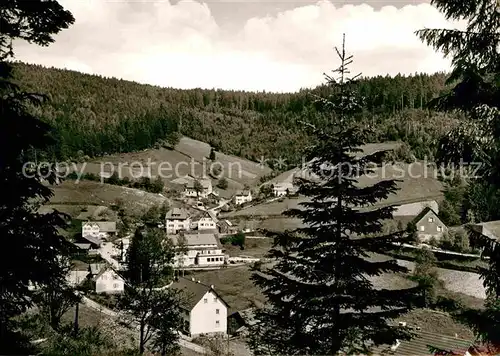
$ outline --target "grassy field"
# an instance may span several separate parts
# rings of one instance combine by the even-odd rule
[[[401,204],[429,200],[438,200],[442,199],[443,184],[437,180],[437,174],[435,170],[430,167],[425,166],[424,162],[420,162],[412,165],[408,164],[398,163],[394,165],[388,165],[377,168],[374,174],[359,177],[359,186],[365,186],[370,185],[383,180],[394,179],[398,180],[397,184],[398,188],[397,194],[392,194],[385,200],[380,202],[378,206],[393,204]],[[278,200],[268,203],[264,203],[225,214],[226,217],[250,217],[254,216],[267,217],[274,217],[289,209],[298,208],[300,203],[307,201],[308,199],[304,197],[299,198]]]
[[[157,149],[150,149],[138,152],[109,155],[90,162],[77,164],[77,170],[98,175],[103,171],[109,174],[116,172],[123,178],[137,179],[142,176],[156,177],[160,172],[167,187],[175,187],[171,184],[172,180],[188,175],[200,176],[210,168],[209,154],[211,149],[209,145],[203,142],[184,137],[183,136],[173,150],[163,148]],[[252,186],[258,183],[261,176],[269,174],[271,169],[259,166],[258,163],[237,157],[216,152],[216,165],[222,169],[221,174],[228,179],[228,188],[220,191],[222,196],[230,196],[237,190],[243,188],[245,184]],[[216,185],[218,180],[212,179],[212,185]]]
[[[213,285],[216,290],[229,305],[232,311],[242,310],[252,307],[262,307],[265,302],[265,297],[253,283],[251,279],[252,272],[248,266],[239,266],[237,267],[230,267],[218,270],[193,273],[186,277],[193,277],[205,284],[209,285]]]
[[[271,247],[273,242],[271,238],[259,239],[252,239],[246,238],[245,245],[243,250],[238,246],[234,246],[230,244],[226,244],[222,246],[230,256],[237,256],[242,255],[254,257],[258,257],[259,258],[264,256],[268,252]]]
[[[136,189],[106,184],[101,184],[100,182],[88,181],[65,181],[62,183],[52,187],[54,194],[49,203],[52,206],[73,205],[77,206],[90,205],[104,205],[108,206],[120,200],[124,201],[124,208],[129,215],[139,215],[144,213],[150,206],[163,204],[167,199],[159,194],[155,194]],[[72,210],[75,208],[67,208]]]

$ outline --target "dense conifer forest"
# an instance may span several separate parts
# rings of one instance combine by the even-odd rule
[[[134,82],[17,62],[15,66],[16,76],[21,87],[29,91],[46,93],[49,99],[46,105],[32,109],[55,128],[54,133],[57,143],[47,152],[51,158],[66,159],[88,156],[95,157],[108,153],[127,152],[153,147],[169,140],[176,132],[208,143],[222,152],[256,160],[263,156],[274,158],[283,157],[289,162],[299,162],[299,154],[308,138],[298,120],[306,120],[313,123],[326,119],[314,108],[315,95],[328,95],[330,88],[324,85],[313,89],[287,94],[196,89],[184,90],[139,84]],[[417,157],[433,156],[438,137],[452,126],[456,120],[453,116],[429,110],[425,106],[429,100],[447,92],[445,73],[437,73],[432,75],[418,74],[407,76],[365,78],[361,80],[359,89],[366,102],[365,108],[358,119],[377,128],[371,142],[390,140],[402,140],[408,143]]]

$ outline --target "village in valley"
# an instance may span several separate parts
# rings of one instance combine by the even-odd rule
[[[177,251],[174,258],[175,279],[159,288],[176,288],[186,291],[190,297],[185,306],[181,344],[185,352],[205,353],[202,340],[219,334],[227,339],[227,348],[237,355],[248,355],[249,351],[245,344],[246,330],[254,321],[255,310],[265,305],[265,298],[251,280],[251,276],[274,262],[266,255],[274,240],[265,231],[280,232],[301,227],[301,221],[281,215],[287,209],[299,207],[306,199],[298,194],[294,182],[297,177],[312,177],[303,166],[277,174],[246,160],[242,166],[248,170],[233,180],[208,173],[196,176],[189,174],[173,179],[164,179],[163,189],[145,205],[138,210],[134,210],[133,194],[154,195],[124,187],[118,195],[109,195],[107,204],[96,204],[104,192],[117,188],[108,183],[64,181],[55,191],[54,204],[43,205],[42,210],[63,209],[72,214],[74,235],[70,237],[78,249],[74,256],[72,268],[67,278],[71,284],[84,292],[82,308],[101,317],[107,315],[120,320],[120,313],[116,308],[115,297],[125,292],[126,281],[122,273],[126,268],[126,256],[136,229],[148,224],[161,229]],[[416,160],[409,164],[389,160],[378,164],[375,175],[359,177],[359,184],[372,184],[376,181],[397,178],[396,173],[411,167],[415,174],[404,176],[399,182],[399,191],[380,203],[394,206],[393,219],[384,222],[384,232],[407,231],[412,226],[415,243],[396,246],[385,255],[374,255],[373,260],[397,258],[399,263],[414,270],[414,251],[424,248],[432,250],[438,258],[438,274],[441,281],[440,293],[477,305],[486,297],[480,276],[470,271],[480,262],[480,252],[470,247],[465,229],[460,226],[447,226],[440,218],[439,208],[443,201],[443,183],[437,168],[426,162]],[[441,346],[473,347],[470,330],[460,326],[445,314],[422,309],[415,311],[400,322],[421,331],[421,336]],[[77,201],[58,202],[60,188],[68,199],[68,189],[79,190],[86,184],[95,184],[91,195],[97,199],[93,205],[79,205]],[[374,279],[374,285],[383,288],[414,284],[407,276],[379,276]],[[171,155],[195,145],[204,147],[206,156],[212,155],[212,162],[216,161],[219,154],[203,143],[184,137]],[[399,141],[381,144],[370,144],[363,148],[367,155],[377,151],[398,152],[402,145]],[[500,222],[479,222],[475,225],[478,232],[496,239]],[[401,349],[417,350],[422,340],[404,341]],[[229,187],[220,188],[222,179],[232,180]],[[146,222],[138,217],[149,213],[154,217]],[[104,171],[104,182],[112,176]],[[442,329],[442,324],[455,325]],[[199,159],[203,153],[193,155]]]
[[[312,355],[439,356],[500,356],[500,52],[499,0],[433,0],[420,3],[371,1],[338,4],[330,0],[313,2],[139,1],[9,0],[0,6],[0,182],[3,189],[0,200],[0,354],[52,356],[238,356]]]

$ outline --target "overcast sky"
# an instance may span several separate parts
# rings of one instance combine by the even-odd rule
[[[424,44],[414,35],[414,31],[425,27],[436,28],[448,28],[458,26],[447,22],[439,11],[427,3],[393,1],[309,1],[275,1],[213,0],[208,2],[147,0],[61,0],[60,3],[73,13],[76,20],[73,26],[57,35],[55,43],[46,48],[20,43],[16,45],[17,60],[137,81],[161,86],[183,88],[213,88],[274,91],[295,91],[302,88],[315,86],[324,82],[323,73],[337,66],[338,62],[333,47],[341,44],[342,32],[346,33],[347,50],[355,56],[351,71],[368,76],[388,74],[443,71],[449,69],[449,62]]]

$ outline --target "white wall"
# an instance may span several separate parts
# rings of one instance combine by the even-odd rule
[[[122,278],[118,276],[114,271],[108,270],[101,275],[96,281],[96,293],[120,293],[124,291],[124,282]]]
[[[205,218],[201,218],[198,222],[198,227],[197,225],[198,230],[211,229],[216,229],[216,223],[209,217],[203,217]]]
[[[81,283],[86,279],[89,274],[89,271],[75,270],[71,270],[68,275],[67,278],[68,283],[73,286],[79,285]]]
[[[190,316],[190,330],[191,336],[207,333],[227,333],[227,309],[224,303],[219,300],[213,292],[208,291],[204,296],[191,311]],[[218,327],[216,323],[217,319],[219,322]],[[219,314],[215,313],[218,308]],[[213,298],[217,298],[215,302]]]
[[[244,203],[252,201],[252,197],[250,193],[248,196],[235,196],[235,203],[236,205],[240,205]]]
[[[190,229],[191,221],[188,217],[188,219],[182,220],[172,219],[174,220],[166,220],[166,230],[167,234],[175,234],[180,230],[184,230],[189,231]]]

